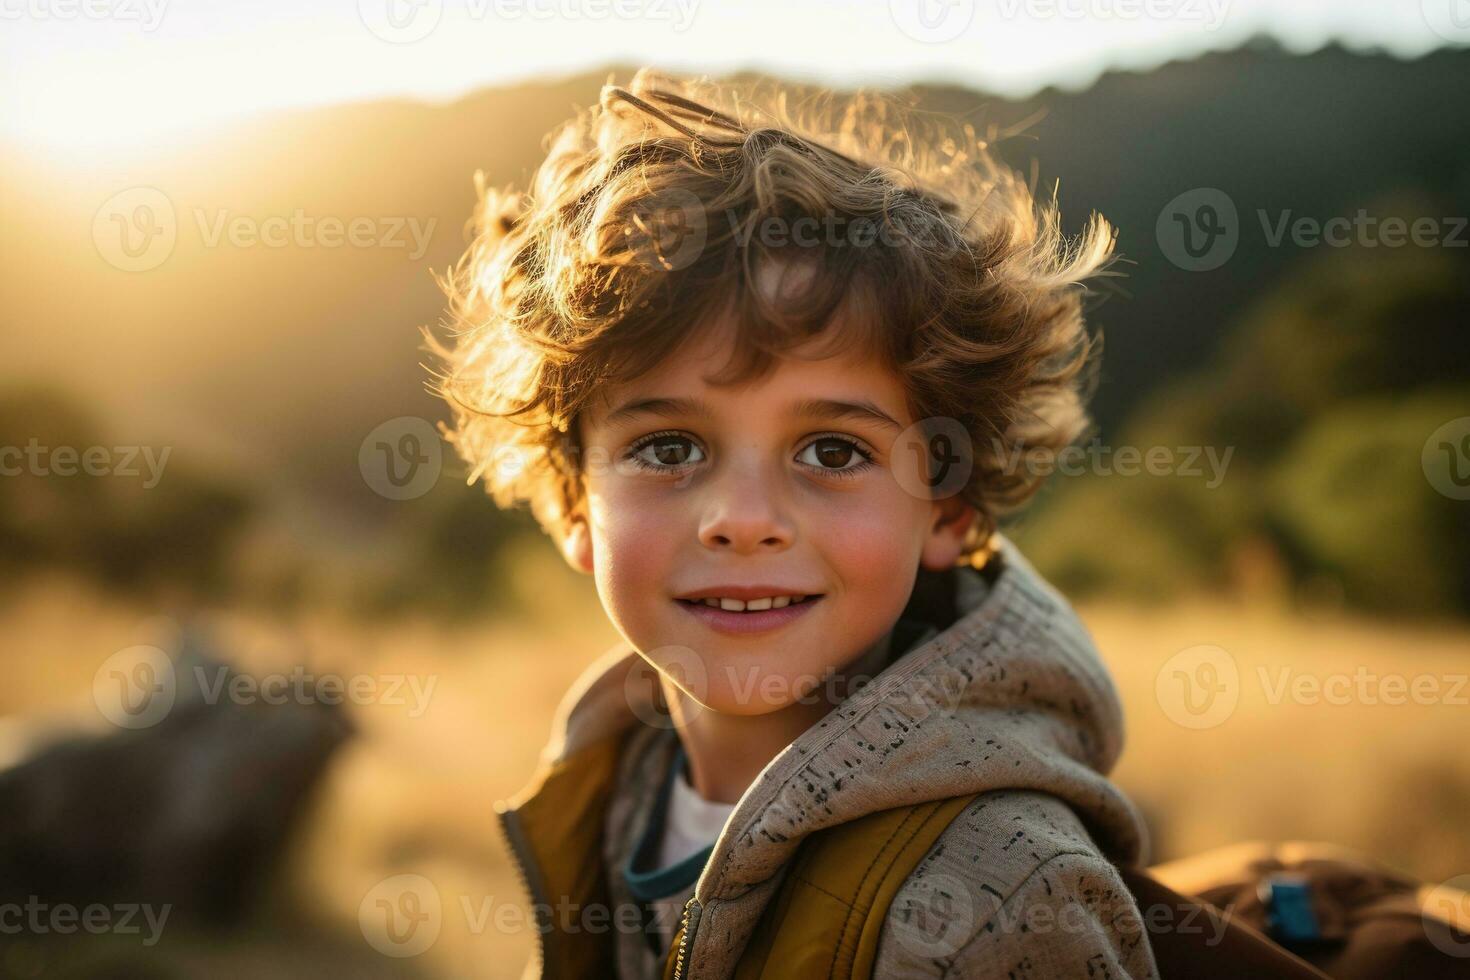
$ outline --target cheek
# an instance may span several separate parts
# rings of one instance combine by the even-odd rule
[[[883,484],[864,494],[837,495],[824,503],[811,530],[815,538],[814,546],[822,554],[844,592],[856,597],[877,601],[889,593],[899,593],[899,609],[913,585],[907,570],[916,568],[921,545],[923,512],[918,503],[895,485]]]
[[[594,578],[605,608],[613,620],[630,639],[647,637],[651,624],[643,619],[655,604],[652,600],[662,598],[673,579],[677,534],[670,525],[667,513],[644,495],[640,495],[637,487],[611,481],[603,486],[589,488],[588,504],[593,536]]]

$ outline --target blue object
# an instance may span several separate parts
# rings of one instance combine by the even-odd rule
[[[1272,938],[1286,944],[1319,941],[1323,936],[1313,907],[1311,885],[1306,877],[1300,874],[1276,873],[1268,876],[1261,882],[1258,893],[1267,914],[1267,927]]]

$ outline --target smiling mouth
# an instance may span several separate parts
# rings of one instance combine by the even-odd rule
[[[674,599],[693,617],[699,620],[708,628],[728,636],[743,636],[761,634],[782,628],[807,616],[823,599],[823,594],[812,594],[798,598],[793,595],[785,605],[777,607],[772,599],[754,600],[750,602],[728,599],[715,599],[713,605],[706,599]],[[740,609],[730,608],[738,603],[744,607]],[[750,608],[753,602],[757,607]]]
[[[822,598],[824,594],[811,594],[800,596],[780,596],[754,600],[748,600],[712,598],[694,599],[677,598],[676,601],[689,606],[703,606],[727,612],[742,613],[753,613],[778,609],[816,601]]]

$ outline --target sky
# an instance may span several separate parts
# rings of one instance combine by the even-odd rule
[[[1309,51],[1331,42],[1410,58],[1447,44],[1470,44],[1470,0],[774,0],[234,0],[0,0],[0,140],[50,154],[88,154],[133,148],[263,111],[397,97],[444,101],[491,84],[567,74],[617,61],[714,74],[749,68],[835,84],[899,85],[912,81],[957,81],[1004,95],[1026,95],[1048,85],[1083,88],[1107,68],[1141,68],[1236,45],[1257,32],[1272,35],[1292,50]]]

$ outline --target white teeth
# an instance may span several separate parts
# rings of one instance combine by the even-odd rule
[[[762,611],[782,608],[805,601],[810,597],[803,595],[765,597],[747,601],[731,598],[721,598],[709,597],[692,601],[728,611]]]

